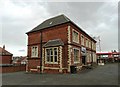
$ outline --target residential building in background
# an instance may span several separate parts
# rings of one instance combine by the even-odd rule
[[[27,57],[25,56],[14,56],[12,60],[12,63],[15,65],[26,65],[27,61]]]
[[[12,58],[13,54],[9,52],[5,49],[5,44],[2,49],[2,47],[0,47],[0,65],[7,65],[12,64]]]
[[[80,70],[82,66],[88,65],[95,64],[97,63],[96,56],[96,41],[85,32],[72,21],[67,17],[64,15],[60,15],[46,20],[42,23],[27,33],[28,37],[28,55],[27,71],[30,72],[35,71],[43,73],[69,73],[71,72],[73,67],[77,69],[75,70],[78,71]]]
[[[9,73],[21,71],[25,71],[26,69],[25,61],[27,60],[24,60],[28,58],[26,57],[22,57],[20,61],[17,61],[17,64],[14,64],[13,58],[14,58],[12,53],[8,52],[5,48],[5,44],[2,49],[2,47],[0,47],[0,73]]]

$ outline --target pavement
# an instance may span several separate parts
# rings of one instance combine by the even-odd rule
[[[36,73],[32,74],[29,74],[25,72],[21,72],[7,73],[2,74],[2,85],[118,85],[118,64],[116,63],[112,63],[110,64],[106,64],[103,66],[97,66],[97,67],[93,69],[89,69],[78,72],[80,73],[74,74],[34,74]]]

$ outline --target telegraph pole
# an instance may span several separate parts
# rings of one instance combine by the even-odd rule
[[[100,36],[96,37],[93,38],[97,41],[97,43],[96,45],[99,45],[97,46],[99,51],[101,52],[101,43]]]
[[[101,53],[101,45],[100,40],[101,42],[100,37],[101,36],[98,36],[99,44],[99,49]]]

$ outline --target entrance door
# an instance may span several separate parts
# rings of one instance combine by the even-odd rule
[[[82,56],[82,64],[84,64],[85,66],[86,62],[86,57],[84,56]]]

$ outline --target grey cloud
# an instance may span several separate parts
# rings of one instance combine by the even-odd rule
[[[27,32],[36,26],[44,20],[46,16],[44,15],[47,15],[47,12],[43,12],[43,15],[40,15],[41,11],[44,11],[44,7],[42,6],[38,6],[40,5],[36,3],[38,2],[33,3],[31,2],[18,1],[14,0],[16,1],[11,2],[13,1],[9,1],[10,6],[9,4],[8,7],[2,7],[4,8],[2,9],[7,11],[2,11],[5,13],[1,14],[2,18],[2,35],[3,41],[2,39],[3,44],[7,44],[8,43],[12,45],[26,46],[27,42],[26,44],[26,38],[27,38],[25,33]],[[31,3],[30,5],[27,3]],[[11,40],[8,39],[11,38]],[[15,7],[17,8],[12,8]],[[20,13],[17,13],[18,12]]]
[[[59,3],[55,2],[57,3],[48,3],[48,9],[47,7],[49,14],[50,12],[52,16],[53,15],[63,13],[69,17],[71,19],[85,31],[92,36],[101,36],[102,41],[101,43],[103,51],[107,51],[111,49],[116,49],[118,48],[117,44],[118,44],[117,38],[118,38],[117,32],[118,30],[117,19],[118,21],[117,10],[117,2],[113,3],[107,2],[109,3],[101,2],[76,2],[72,3],[70,2],[66,3],[68,2]]]
[[[17,50],[21,49],[21,47],[25,49],[26,51],[27,49],[27,35],[25,33],[29,31],[33,28],[37,26],[39,24],[44,20],[46,19],[47,15],[49,15],[46,11],[44,7],[45,6],[38,5],[36,1],[35,3],[30,2],[28,2],[32,4],[27,4],[27,2],[21,1],[21,3],[12,1],[7,0],[9,1],[7,2],[2,2],[9,5],[6,6],[4,5],[3,4],[2,11],[4,13],[0,14],[0,17],[3,19],[1,20],[0,21],[2,23],[1,38],[2,36],[2,43],[1,45],[5,44],[11,51],[12,52],[16,55],[23,55]],[[27,55],[27,53],[27,52],[23,54],[26,55]],[[43,13],[43,15],[39,15],[42,13]],[[24,7],[23,5],[24,3]]]
[[[96,2],[39,2],[31,0],[30,1],[24,0],[7,0],[7,6],[4,6],[4,0],[2,3],[2,12],[3,12],[0,16],[2,19],[2,28],[1,32],[2,30],[2,44],[6,44],[14,48],[14,47],[17,49],[13,49],[17,52],[21,47],[25,49],[26,48],[27,50],[27,36],[25,33],[35,27],[43,21],[47,19],[48,18],[55,16],[59,14],[64,14],[67,16],[85,31],[89,34],[95,36],[101,36],[101,42],[103,51],[106,51],[110,49],[113,50],[113,49],[117,49],[117,28],[118,30],[117,23],[118,18],[117,15],[117,8],[116,3],[114,4],[115,3]]]
[[[23,49],[17,51],[21,52],[25,52],[25,50]]]

